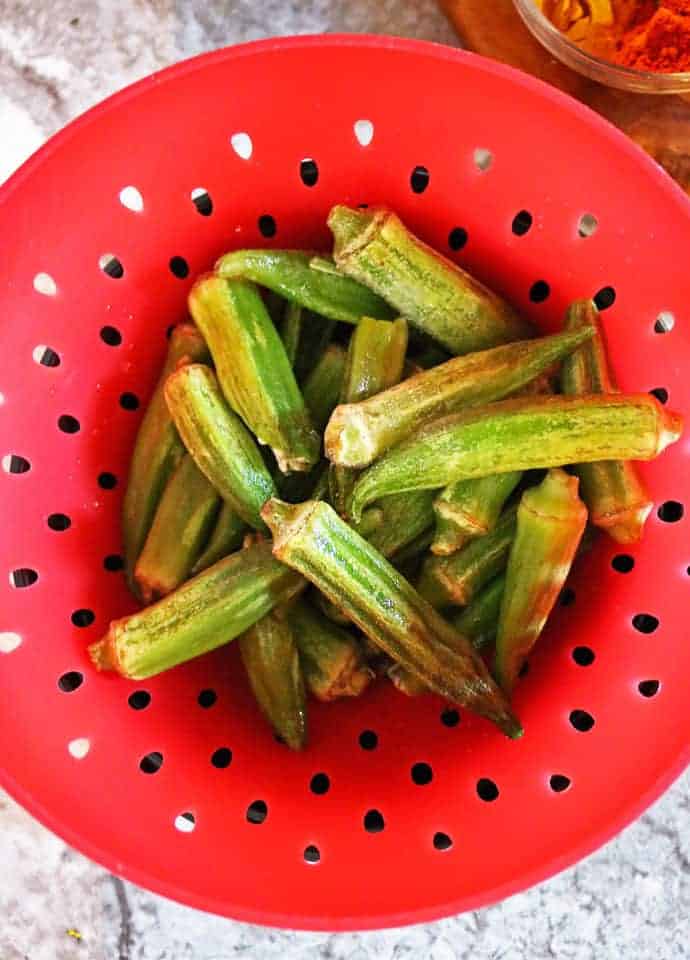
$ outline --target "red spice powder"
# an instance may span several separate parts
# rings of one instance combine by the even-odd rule
[[[620,64],[641,70],[656,72],[679,72],[690,71],[690,0],[643,0],[618,44],[615,59]]]

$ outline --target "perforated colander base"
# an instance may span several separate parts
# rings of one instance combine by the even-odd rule
[[[92,672],[84,651],[113,618],[133,608],[120,571],[119,508],[136,427],[164,353],[166,328],[183,318],[191,279],[232,246],[329,247],[325,216],[333,202],[389,204],[428,241],[477,273],[545,328],[554,329],[571,298],[597,295],[622,386],[655,391],[675,409],[688,410],[690,273],[683,265],[690,231],[687,201],[648,159],[593,114],[534,80],[474,57],[431,45],[382,39],[330,37],[262,43],[202,57],[135,86],[73,124],[24,167],[4,190],[0,207],[2,346],[0,428],[2,536],[0,555],[0,744],[3,784],[39,818],[84,852],[141,884],[198,907],[258,922],[317,928],[370,927],[425,919],[480,905],[544,877],[596,847],[650,802],[688,760],[690,546],[683,506],[689,499],[688,438],[644,470],[656,503],[642,544],[624,554],[604,538],[581,563],[515,697],[527,733],[519,743],[432,697],[408,700],[382,682],[358,701],[311,708],[311,747],[297,756],[275,742],[255,708],[232,647],[141,685]]]

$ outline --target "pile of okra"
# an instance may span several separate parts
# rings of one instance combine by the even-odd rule
[[[278,736],[296,750],[307,742],[307,693],[322,701],[360,694],[378,674],[410,696],[431,691],[492,721],[511,738],[523,732],[509,705],[514,684],[563,587],[587,529],[600,528],[620,544],[639,540],[652,503],[632,461],[652,459],[680,436],[683,421],[647,393],[621,394],[612,379],[597,309],[587,298],[571,303],[561,333],[540,337],[504,300],[415,237],[391,210],[334,207],[327,221],[335,239],[331,257],[297,250],[238,250],[221,257],[212,273],[199,277],[188,296],[192,321],[173,328],[164,367],[138,432],[122,511],[127,580],[144,608],[112,623],[105,637],[89,649],[95,665],[134,679],[148,678],[237,638],[246,675],[260,707]]]

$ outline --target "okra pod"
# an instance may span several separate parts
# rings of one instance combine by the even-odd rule
[[[203,365],[193,364],[179,368],[169,377],[165,386],[165,394],[172,417],[185,445],[201,471],[240,518],[256,529],[265,529],[260,514],[261,507],[275,492],[274,482],[251,435],[239,417],[228,408],[213,371]]]
[[[388,558],[394,557],[397,561],[400,553],[432,527],[433,521],[433,491],[419,491],[413,493],[383,498],[374,507],[369,509],[363,519],[373,510],[380,510],[380,520],[368,534],[357,528],[367,541],[384,556]]]
[[[301,328],[302,322],[302,307],[292,302],[287,302],[285,306],[285,313],[282,321],[280,330],[285,349],[286,354],[291,365],[294,369],[296,358],[298,354]]]
[[[341,405],[336,408],[326,431],[325,446],[328,458],[335,463],[357,467],[364,467],[424,425],[465,408],[499,400],[523,388],[552,365],[554,361],[575,349],[593,334],[593,330],[583,329],[510,344],[453,359],[409,378],[398,385],[356,405]]]
[[[588,508],[591,522],[607,531],[615,541],[624,544],[638,541],[653,504],[634,464],[627,460],[607,460],[596,463],[576,465],[576,472],[580,479],[580,494]],[[566,315],[566,327],[571,330],[580,329],[583,325],[592,326],[596,331],[595,336],[571,355],[563,364],[561,372],[561,384],[564,393],[574,395],[618,392],[608,367],[605,344],[597,308],[589,299],[572,304]]]
[[[228,404],[243,419],[260,443],[271,447],[281,471],[307,470],[319,459],[320,439],[313,427],[283,343],[255,286],[243,280],[226,280],[216,275],[209,275],[197,281],[189,295],[190,311],[207,342],[216,367],[218,380]]]
[[[273,548],[275,556],[307,577],[333,602],[338,604],[354,623],[386,653],[414,674],[432,690],[492,720],[510,737],[521,736],[522,730],[470,642],[457,633],[400,575],[392,565],[341,519],[329,505],[319,501],[292,506],[274,499],[265,504],[262,514],[274,537]]]
[[[330,622],[341,627],[349,627],[353,624],[350,619],[341,609],[338,605],[330,600],[323,594],[317,590],[313,595],[313,602],[320,613]]]
[[[182,362],[203,362],[209,359],[207,347],[199,331],[191,324],[182,324],[173,328],[163,369],[138,430],[130,465],[122,512],[122,526],[124,545],[125,568],[129,582],[132,587],[134,568],[152,523],[159,501],[169,477],[184,453],[184,448],[170,416],[164,396],[164,385],[168,376]]]
[[[259,706],[276,733],[293,750],[302,750],[307,738],[307,717],[305,689],[295,635],[285,617],[285,610],[272,611],[259,620],[240,636],[239,641],[241,655],[251,688]]]
[[[427,558],[423,565],[418,587],[419,593],[435,607],[460,606],[467,605],[478,591],[505,568],[516,529],[516,507],[512,506],[500,517],[493,530],[482,537],[471,541],[457,553],[449,556],[432,556]]]
[[[454,354],[463,354],[530,336],[530,328],[507,303],[473,277],[415,237],[394,213],[386,209],[354,209],[336,205],[329,215],[328,224],[334,236],[334,257],[336,264],[344,273],[366,285],[381,296],[412,324],[432,337]]]
[[[517,530],[509,556],[496,640],[495,676],[506,693],[510,695],[522,664],[538,638],[551,611],[569,571],[587,522],[587,509],[578,496],[578,478],[560,469],[551,469],[540,485],[524,491],[517,513]]]
[[[505,575],[500,575],[484,588],[464,610],[450,621],[458,632],[470,640],[476,649],[480,650],[495,638],[497,627],[501,601],[505,583]],[[387,670],[387,675],[397,689],[408,696],[417,696],[429,692],[427,687],[416,677],[397,663]]]
[[[171,592],[187,579],[207,540],[220,508],[221,501],[215,489],[199,469],[190,455],[185,454],[167,483],[143,548],[135,567],[135,580],[140,595],[145,603],[150,603]]]
[[[478,649],[483,648],[495,638],[497,631],[502,598],[505,588],[505,572],[497,576],[481,589],[464,609],[454,616],[451,621],[457,630],[469,638]]]
[[[506,472],[609,459],[652,459],[680,437],[683,417],[665,409],[654,397],[647,394],[577,396],[540,396],[505,400],[450,416],[422,429],[363,472],[355,484],[349,513],[357,523],[367,505],[385,496],[412,490],[440,488],[457,481]]]
[[[337,325],[336,321],[321,317],[309,311],[303,311],[300,349],[294,364],[295,374],[300,384],[304,384],[331,343]]]
[[[339,400],[342,386],[346,360],[346,353],[343,347],[337,344],[330,344],[323,353],[303,384],[303,394],[305,402],[310,413],[313,425],[318,432],[322,433],[326,424]]]
[[[519,470],[472,480],[459,481],[446,487],[433,502],[436,516],[436,535],[431,547],[432,554],[449,555],[458,551],[467,541],[484,535],[494,527],[506,501],[520,481],[522,474]]]
[[[324,317],[356,325],[362,316],[370,316],[382,319],[390,319],[396,315],[386,302],[365,286],[335,270],[324,270],[322,264],[311,265],[312,253],[295,250],[239,250],[226,254],[217,261],[215,269],[221,276],[234,279],[241,278],[255,282]]]
[[[426,530],[397,551],[391,558],[393,565],[402,572],[412,561],[416,561],[417,565],[421,562],[422,556],[429,550],[433,537],[433,528],[429,526]],[[411,579],[405,573],[406,579]]]
[[[392,322],[363,317],[350,338],[345,371],[340,399],[344,403],[358,403],[398,383],[402,375],[407,347],[407,323],[403,318]],[[331,501],[341,515],[345,515],[347,505],[357,475],[352,469],[338,465],[332,465],[330,475]]]
[[[223,502],[221,508],[207,544],[192,569],[192,574],[199,573],[236,550],[240,548],[247,527],[245,523],[227,502]]]
[[[225,644],[246,630],[278,604],[286,603],[304,587],[304,579],[272,556],[270,542],[259,542],[226,557],[156,603],[128,617],[112,621],[105,637],[89,647],[90,656],[98,669],[115,671],[130,679],[145,679]]]
[[[299,651],[304,679],[312,695],[323,702],[347,696],[358,696],[368,686],[374,675],[365,663],[360,646],[352,635],[316,611],[304,599],[299,599],[289,608],[288,617]]]

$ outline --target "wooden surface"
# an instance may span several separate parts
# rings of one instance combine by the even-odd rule
[[[512,0],[439,0],[440,5],[453,25],[466,48],[512,65],[556,86],[590,106],[630,136],[647,151],[677,180],[686,191],[690,193],[690,103],[680,96],[668,95],[654,96],[615,90],[585,78],[553,58],[530,33],[514,8]]]

